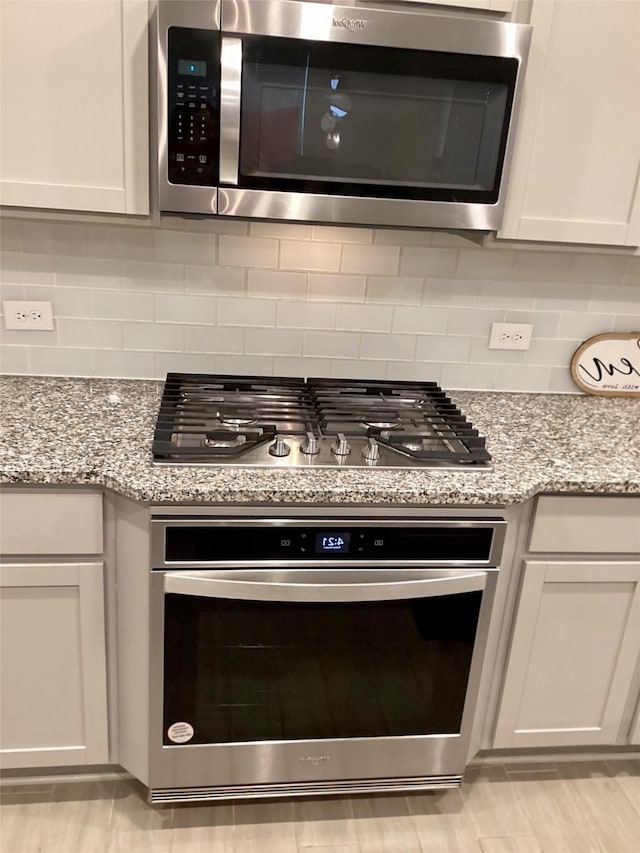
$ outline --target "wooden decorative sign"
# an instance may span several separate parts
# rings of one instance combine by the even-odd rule
[[[583,342],[573,355],[571,363],[571,372],[573,380],[580,389],[590,394],[606,396],[621,396],[640,397],[640,331],[629,333],[608,333],[596,335]]]

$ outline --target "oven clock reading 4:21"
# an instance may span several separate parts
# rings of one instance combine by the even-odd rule
[[[349,552],[350,533],[332,533],[324,532],[316,534],[316,545],[315,549],[316,553],[338,553],[345,554]]]

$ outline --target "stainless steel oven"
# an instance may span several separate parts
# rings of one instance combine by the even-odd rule
[[[443,511],[433,517],[379,515],[367,518],[342,512],[266,517],[191,515],[186,511],[152,516],[149,798],[154,802],[444,788],[459,785],[467,758],[469,738],[507,522],[487,513],[462,517]]]
[[[160,211],[399,226],[492,230],[500,225],[518,103],[532,28],[502,21],[443,15],[399,7],[334,5],[300,0],[161,0],[156,17],[158,181]]]

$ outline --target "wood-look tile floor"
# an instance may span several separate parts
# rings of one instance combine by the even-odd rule
[[[4,853],[640,853],[640,760],[582,762],[478,767],[468,769],[462,789],[437,793],[308,799],[289,801],[248,801],[232,804],[156,807],[147,805],[141,785],[127,781],[4,786],[0,791],[0,850]]]

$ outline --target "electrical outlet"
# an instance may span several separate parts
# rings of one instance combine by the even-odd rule
[[[489,344],[490,349],[525,350],[529,349],[533,328],[533,324],[497,323],[493,323],[491,329]]]
[[[52,302],[30,301],[14,301],[4,300],[3,305],[5,320],[5,328],[9,330],[38,331],[46,331],[54,329],[52,306]]]

